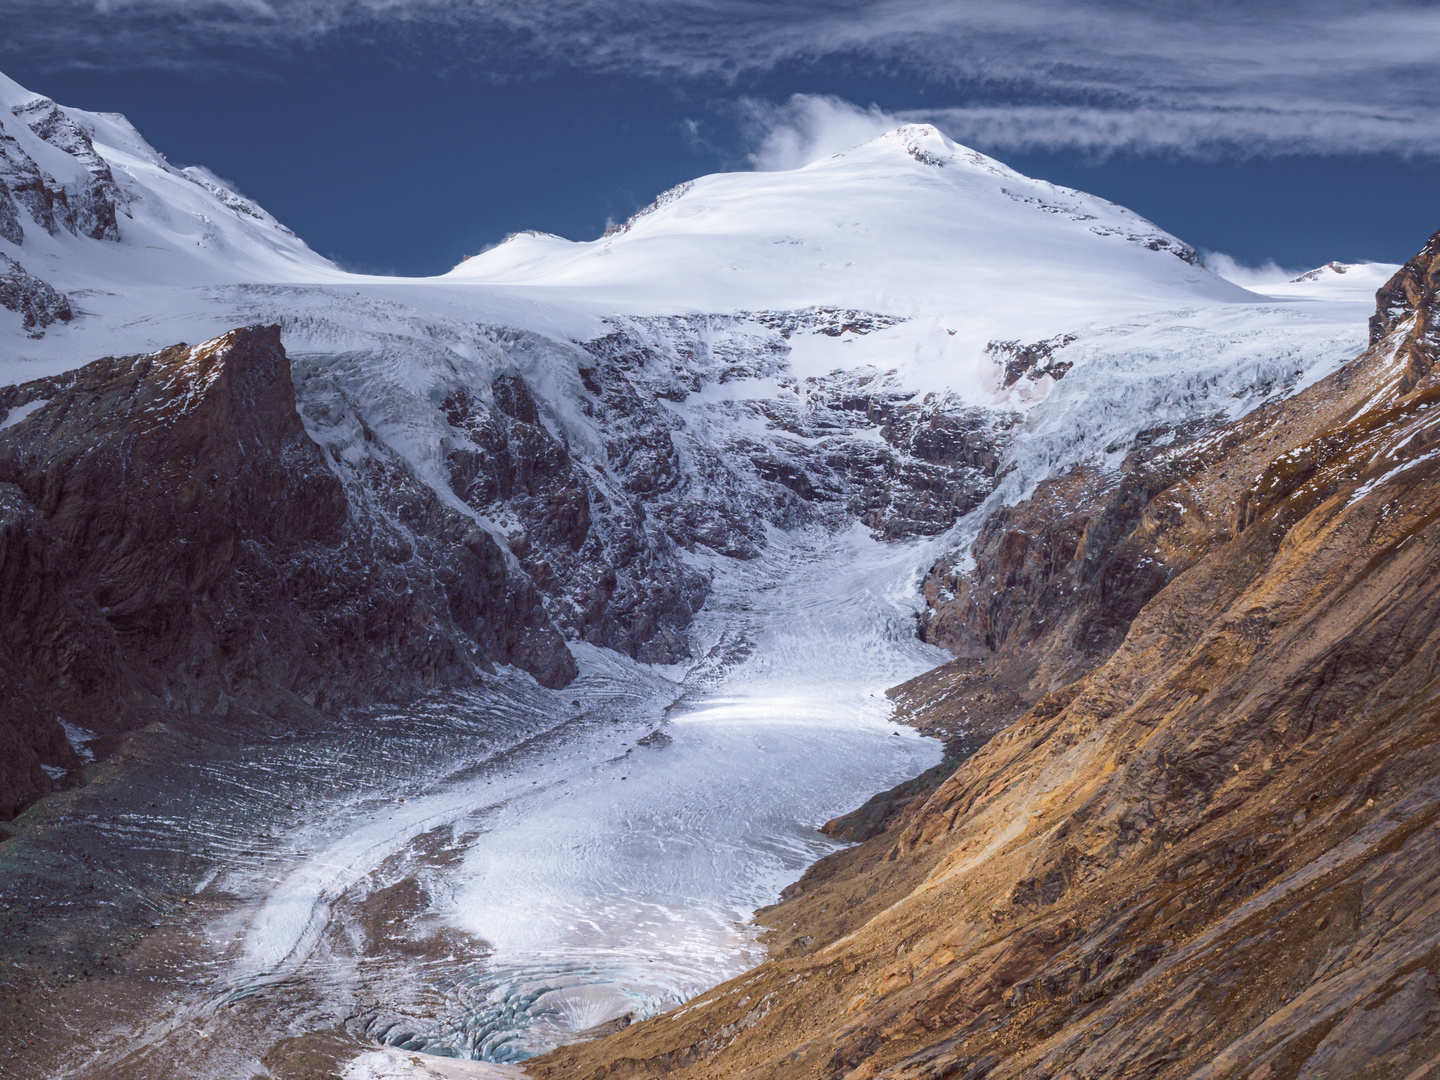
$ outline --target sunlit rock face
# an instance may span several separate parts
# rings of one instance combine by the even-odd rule
[[[1430,247],[1381,289],[1374,341],[1358,358],[1298,394],[1181,442],[1190,470],[1160,486],[1176,456],[1128,450],[1122,475],[1109,481],[1087,468],[1039,485],[979,537],[971,570],[948,571],[932,625],[968,654],[899,688],[900,703],[916,723],[963,734],[973,703],[988,692],[1013,718],[941,782],[915,782],[831,825],[866,842],[821,862],[762,914],[772,960],[668,1017],[530,1063],[532,1075],[725,1077],[1234,1077],[1423,1076],[1437,1063],[1435,980],[1415,962],[1440,944],[1440,860],[1435,840],[1440,753],[1435,662],[1440,616],[1433,565],[1440,548],[1440,390],[1417,365],[1435,296]],[[1034,698],[1007,702],[985,678]]]
[[[1107,201],[1026,177],[915,124],[801,170],[700,177],[591,243],[523,233],[436,279],[346,274],[207,172],[170,167],[121,117],[64,108],[0,80],[5,166],[0,232],[0,817],[33,802],[0,851],[0,1030],[45,1069],[123,1080],[406,1070],[420,1051],[508,1062],[618,1030],[615,1039],[532,1065],[555,1075],[981,1073],[1035,1046],[985,1043],[994,1030],[1044,1038],[1129,988],[1209,915],[1310,857],[1305,825],[1350,795],[1286,805],[1300,763],[1322,756],[1300,718],[1337,695],[1378,724],[1378,648],[1292,695],[1280,643],[1307,611],[1317,647],[1348,640],[1319,603],[1350,579],[1294,584],[1277,561],[1294,544],[1338,575],[1308,500],[1359,478],[1354,507],[1376,508],[1370,464],[1332,455],[1369,437],[1333,410],[1386,390],[1384,363],[1414,373],[1399,395],[1428,416],[1429,263],[1395,279],[1371,360],[1352,365],[1389,266],[1329,268],[1254,294],[1215,277],[1180,240]],[[838,840],[866,840],[787,891],[756,988],[685,1003],[764,958],[748,919]],[[1400,564],[1335,526],[1348,573]],[[1394,464],[1421,478],[1426,430],[1396,427],[1408,440]],[[1153,912],[1136,882],[1180,902]],[[91,1031],[53,1019],[100,1016]]]

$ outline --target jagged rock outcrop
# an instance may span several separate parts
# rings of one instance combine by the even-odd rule
[[[952,395],[918,394],[898,387],[892,373],[862,368],[796,381],[794,408],[777,401],[767,405],[766,419],[778,428],[801,437],[785,446],[784,457],[772,452],[754,459],[758,475],[783,484],[813,508],[832,503],[835,511],[858,519],[882,539],[893,540],[940,534],[977,507],[995,490],[1001,462],[1018,414],[968,406]],[[872,431],[880,438],[864,438]]]
[[[24,327],[34,337],[43,336],[45,328],[57,322],[68,322],[74,317],[72,308],[67,297],[42,280],[29,274],[19,263],[0,253],[0,306],[20,314]]]
[[[543,425],[536,401],[522,378],[507,373],[491,382],[489,409],[462,388],[443,404],[453,432],[464,437],[447,455],[453,489],[466,503],[496,519],[514,522],[508,545],[539,590],[553,601],[549,607],[557,625],[571,637],[618,649],[645,662],[672,663],[690,654],[685,631],[708,591],[709,579],[677,558],[674,539],[647,521],[641,497],[672,489],[680,479],[666,427],[650,424],[640,437],[615,451],[629,490],[616,491],[571,456],[567,447]]]
[[[1387,308],[1404,279],[1381,292],[1381,332],[1363,357],[1300,394],[1208,435],[1191,448],[1194,471],[1125,512],[1096,546],[1135,571],[1155,557],[1168,569],[1108,654],[1089,672],[1047,694],[966,761],[919,806],[913,799],[880,834],[819,864],[759,919],[771,930],[772,961],[674,1011],[598,1042],[563,1048],[528,1064],[534,1077],[1063,1078],[1415,1078],[1439,1071],[1440,846],[1436,835],[1440,790],[1440,593],[1433,572],[1440,545],[1440,387],[1412,379],[1413,341],[1436,294],[1424,283]]]
[[[0,235],[14,244],[22,244],[25,231],[15,208],[23,207],[35,223],[54,235],[62,230],[93,239],[119,241],[118,213],[125,202],[107,162],[96,151],[89,134],[51,100],[38,97],[15,109],[9,122],[24,125],[36,137],[78,162],[89,175],[81,183],[63,181],[44,169],[0,123]]]
[[[765,547],[767,527],[846,527],[857,518],[887,540],[940,533],[990,495],[1015,417],[901,389],[890,373],[867,368],[801,380],[785,373],[789,338],[796,333],[861,336],[894,325],[896,319],[864,312],[820,308],[797,311],[612,319],[612,332],[580,344],[578,409],[591,429],[591,445],[571,446],[565,433],[576,421],[557,414],[564,403],[534,391],[520,374],[506,370],[483,385],[461,385],[443,399],[449,484],[457,497],[502,528],[509,546],[544,598],[548,615],[569,637],[620,650],[643,661],[672,663],[691,655],[687,628],[709,593],[710,577],[689,555],[702,551],[746,560]],[[774,378],[793,392],[774,397],[727,399],[722,388],[738,381]],[[312,395],[311,364],[302,360],[302,410],[309,410]]]
[[[1393,333],[1403,324],[1408,328],[1396,354],[1405,364],[1404,387],[1412,390],[1430,374],[1436,361],[1440,344],[1440,313],[1435,310],[1437,288],[1440,284],[1440,233],[1436,233],[1418,254],[1406,263],[1377,293],[1377,311],[1370,321],[1370,342],[1373,347]]]
[[[251,327],[194,347],[180,345],[149,356],[104,359],[64,375],[0,390],[0,629],[0,694],[7,703],[0,728],[11,752],[0,767],[0,817],[38,796],[77,761],[56,719],[104,738],[146,720],[199,714],[241,723],[300,718],[364,701],[403,700],[432,686],[474,683],[492,663],[514,663],[554,687],[572,678],[576,667],[527,578],[509,566],[495,538],[440,501],[433,490],[395,468],[370,490],[328,462],[301,422],[278,327]]]
[[[1076,335],[1064,334],[1038,342],[1026,344],[1018,341],[990,341],[985,352],[1004,368],[1001,382],[1004,387],[1012,386],[1023,377],[1031,381],[1037,381],[1046,376],[1059,380],[1073,366],[1073,362],[1056,359],[1054,353],[1077,340]]]

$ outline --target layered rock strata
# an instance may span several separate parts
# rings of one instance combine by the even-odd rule
[[[1440,677],[1440,595],[1433,572],[1440,545],[1440,395],[1422,356],[1432,330],[1436,240],[1383,291],[1373,346],[1356,361],[1304,392],[1194,441],[1191,473],[1110,513],[1111,528],[1090,532],[1096,567],[1112,566],[1135,616],[1099,633],[1087,672],[1075,621],[1104,606],[1093,585],[1107,573],[1058,575],[1075,597],[1059,631],[1032,633],[1027,690],[1058,683],[923,800],[912,799],[877,836],[819,864],[759,919],[770,928],[771,961],[669,1013],[598,1042],[563,1048],[529,1064],[534,1077],[1095,1078],[1425,1078],[1440,1071],[1440,831]]]

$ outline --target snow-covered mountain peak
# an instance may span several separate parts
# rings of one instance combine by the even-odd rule
[[[340,273],[268,214],[204,170],[173,168],[122,115],[66,108],[0,74],[0,252],[25,280],[41,281],[62,292],[91,291],[107,292],[141,286],[321,280]],[[26,326],[41,333],[44,326]]]
[[[244,323],[281,324],[292,353],[307,356],[383,355],[384,376],[412,389],[456,362],[506,353],[494,340],[516,331],[562,344],[643,337],[654,354],[755,353],[752,374],[824,383],[838,372],[863,372],[889,393],[953,395],[968,407],[1030,409],[1064,380],[1063,394],[1076,394],[1098,361],[1184,352],[1190,367],[1197,328],[1252,339],[1254,326],[1291,340],[1294,321],[1332,318],[1331,301],[1354,305],[1353,326],[1363,329],[1358,270],[1330,276],[1348,292],[1308,282],[1256,295],[1207,271],[1189,246],[1130,211],[1098,197],[1031,178],[951,140],[932,124],[903,124],[841,154],[789,171],[714,174],[679,184],[595,241],[524,231],[437,278],[404,280],[348,275],[318,256],[265,211],[205,169],[171,167],[122,116],[64,108],[6,79],[0,92],[0,282],[0,326],[14,367],[53,371],[105,352],[139,352],[211,337]]]
[[[627,221],[594,241],[576,242],[541,234],[523,234],[463,262],[441,281],[538,291],[554,302],[636,315],[832,308],[938,321],[967,355],[979,355],[994,338],[1039,340],[1096,321],[1157,309],[1254,300],[1253,295],[1205,270],[1190,247],[1132,212],[1099,198],[1030,178],[948,139],[932,125],[914,124],[897,128],[841,154],[789,171],[712,174],[672,188]]]
[[[956,166],[974,168],[992,175],[1024,180],[1024,176],[1001,162],[952,140],[932,125],[913,123],[903,125],[885,133],[854,149],[835,156],[842,157],[855,153],[903,153],[920,164],[937,168]]]

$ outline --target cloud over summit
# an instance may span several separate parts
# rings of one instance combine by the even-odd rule
[[[904,116],[937,122],[958,139],[997,149],[1135,150],[1225,157],[1298,153],[1392,153],[1433,156],[1440,152],[1440,7],[1401,0],[1281,0],[1265,3],[1102,0],[393,0],[0,0],[8,45],[0,47],[49,62],[111,68],[260,62],[278,48],[303,48],[349,34],[415,53],[502,79],[565,70],[619,73],[708,86],[737,96],[774,69],[824,71],[828,65],[881,66],[929,89],[936,107]],[[757,165],[795,157],[823,123],[865,127],[866,110],[809,116],[792,102],[775,138],[756,149]]]

